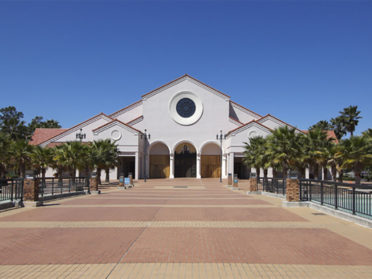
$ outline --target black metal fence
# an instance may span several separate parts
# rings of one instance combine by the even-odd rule
[[[5,201],[13,201],[18,200],[22,201],[23,197],[23,179],[1,179],[0,182],[0,202]]]
[[[89,178],[84,177],[68,178],[64,178],[60,179],[52,177],[47,177],[44,179],[40,179],[39,190],[39,199],[41,200],[48,199],[65,194],[70,193],[77,193],[85,191],[90,192]]]
[[[319,203],[323,205],[329,206],[335,209],[340,209],[351,213],[357,215],[372,217],[372,184],[359,184],[343,183],[331,181],[327,181],[307,179],[300,179],[300,201],[311,201]]]
[[[257,181],[258,183],[259,188],[263,189],[262,190],[262,191],[274,193],[284,195],[286,194],[286,180],[282,178],[269,178],[259,177]]]

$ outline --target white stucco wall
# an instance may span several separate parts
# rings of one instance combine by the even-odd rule
[[[234,157],[242,156],[245,147],[244,142],[249,142],[249,138],[255,136],[261,136],[265,137],[270,134],[271,129],[287,125],[269,115],[261,119],[260,116],[233,103],[228,96],[221,94],[209,87],[189,77],[185,76],[156,90],[149,94],[143,96],[141,101],[119,112],[112,114],[110,118],[103,114],[97,116],[93,119],[74,128],[61,137],[53,141],[58,142],[75,141],[77,132],[83,127],[82,132],[87,135],[83,142],[109,138],[113,139],[113,131],[120,131],[121,137],[117,141],[118,148],[122,156],[136,156],[139,175],[143,177],[144,169],[144,143],[137,131],[133,130],[118,122],[110,123],[114,117],[126,124],[131,121],[143,115],[130,126],[143,132],[147,128],[147,133],[151,135],[147,152],[153,154],[163,155],[173,153],[176,146],[183,142],[191,143],[199,155],[215,155],[220,154],[220,142],[215,138],[221,129],[224,135],[242,125],[237,121],[232,120],[229,115],[243,123],[247,123],[253,120],[257,120],[269,129],[253,122],[230,134],[223,142],[223,172],[224,176],[229,172],[233,172]],[[180,92],[190,92],[202,103],[203,111],[200,118],[194,123],[187,125],[183,125],[173,119],[170,110],[170,101]],[[117,169],[109,171],[112,178],[116,178]],[[157,142],[163,142],[167,148],[159,144],[151,145]],[[93,132],[93,130],[108,123],[108,125]],[[48,169],[48,174],[52,175],[54,171]],[[174,163],[171,155],[170,162]],[[105,177],[103,171],[101,179]],[[148,164],[145,169],[149,170]]]
[[[232,105],[231,107],[233,114],[235,114],[240,122],[245,123],[249,122],[253,120],[257,120],[258,118],[259,117],[249,112],[243,108],[240,107],[236,105]]]
[[[94,140],[105,139],[110,139],[114,141],[115,140],[112,135],[114,131],[118,131],[121,134],[120,139],[116,140],[116,143],[120,152],[136,152],[138,151],[139,141],[139,137],[137,133],[138,132],[131,131],[130,128],[123,127],[121,124],[114,124],[109,127],[98,130],[94,135]]]
[[[274,130],[280,127],[286,126],[285,125],[285,124],[274,120],[274,119],[269,118],[265,118],[259,121],[259,122],[264,125]]]
[[[90,142],[94,140],[93,130],[111,121],[111,119],[104,117],[98,117],[97,119],[91,122],[85,123],[80,126],[80,125],[75,128],[70,130],[63,134],[63,136],[58,138],[53,142],[64,142],[75,141],[79,140],[76,137],[76,133],[80,132],[80,128],[82,128],[82,134],[86,134],[86,138],[81,141],[84,142]]]
[[[218,96],[207,89],[202,87],[191,80],[186,79],[179,83],[163,90],[159,93],[153,96],[146,98],[143,102],[143,110],[144,120],[141,122],[143,127],[146,127],[151,136],[150,142],[156,141],[161,139],[169,146],[173,149],[180,141],[187,140],[193,144],[196,148],[198,153],[200,153],[200,148],[203,143],[207,141],[214,140],[221,129],[226,133],[237,126],[228,120],[229,110],[229,98],[224,96]],[[188,91],[196,94],[203,104],[203,113],[200,119],[194,124],[187,126],[179,124],[172,119],[169,110],[169,103],[173,96],[178,93],[184,91]]]
[[[135,119],[143,114],[143,108],[142,103],[138,103],[138,104],[133,105],[133,107],[129,107],[128,109],[121,113],[117,115],[113,115],[113,117],[125,123],[126,123]]]

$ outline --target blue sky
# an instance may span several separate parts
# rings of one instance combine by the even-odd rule
[[[319,120],[336,116],[341,109],[349,105],[358,105],[363,116],[356,133],[372,127],[372,1],[279,1],[116,1],[0,1],[0,107],[13,105],[25,113],[26,121],[37,115],[58,120],[65,127],[70,127],[100,112],[111,113],[138,100],[141,95],[186,73],[228,94],[237,102],[261,114],[272,114],[304,130]]]

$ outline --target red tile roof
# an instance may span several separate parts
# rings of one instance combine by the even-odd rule
[[[334,131],[332,130],[325,130],[325,131],[327,134],[327,138],[330,139],[334,139],[334,143],[339,143],[339,142],[336,136]],[[308,130],[303,130],[301,131],[307,134],[308,132]]]
[[[48,140],[63,132],[67,130],[68,129],[56,128],[36,128],[33,134],[32,138],[29,143],[29,144],[34,145],[39,145],[39,144]]]
[[[39,143],[37,144],[40,144],[46,142],[46,141],[55,137],[62,134],[67,131],[71,130],[79,126],[80,125],[85,123],[95,118],[96,117],[101,116],[101,115],[106,117],[110,119],[112,119],[112,118],[104,113],[101,112],[101,113],[94,116],[82,122],[77,124],[74,126],[68,129],[65,129],[59,133],[54,135],[54,136],[42,141]]]

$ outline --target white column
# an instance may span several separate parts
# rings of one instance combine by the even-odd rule
[[[229,155],[229,167],[228,172],[232,174],[233,178],[234,176],[234,154],[232,151]]]
[[[271,178],[273,177],[273,168],[269,167],[268,170],[268,177]]]
[[[174,157],[173,153],[171,154],[170,155],[170,172],[169,177],[170,179],[174,179]]]
[[[111,169],[110,170],[110,181],[113,180],[117,180],[117,178],[118,168],[116,167]]]
[[[305,171],[305,178],[308,179],[309,179],[310,175],[310,171],[309,168],[306,168]]]
[[[200,153],[197,153],[196,160],[197,158],[196,165],[196,177],[197,179],[201,179],[201,157]]]
[[[321,176],[322,180],[323,180],[327,179],[324,177],[324,169],[322,166],[321,171]]]
[[[222,174],[222,178],[227,178],[226,169],[226,165],[227,161],[226,154],[223,154],[222,159],[222,168],[221,170]]]
[[[135,179],[138,180],[139,178],[139,156],[138,152],[135,152]]]

